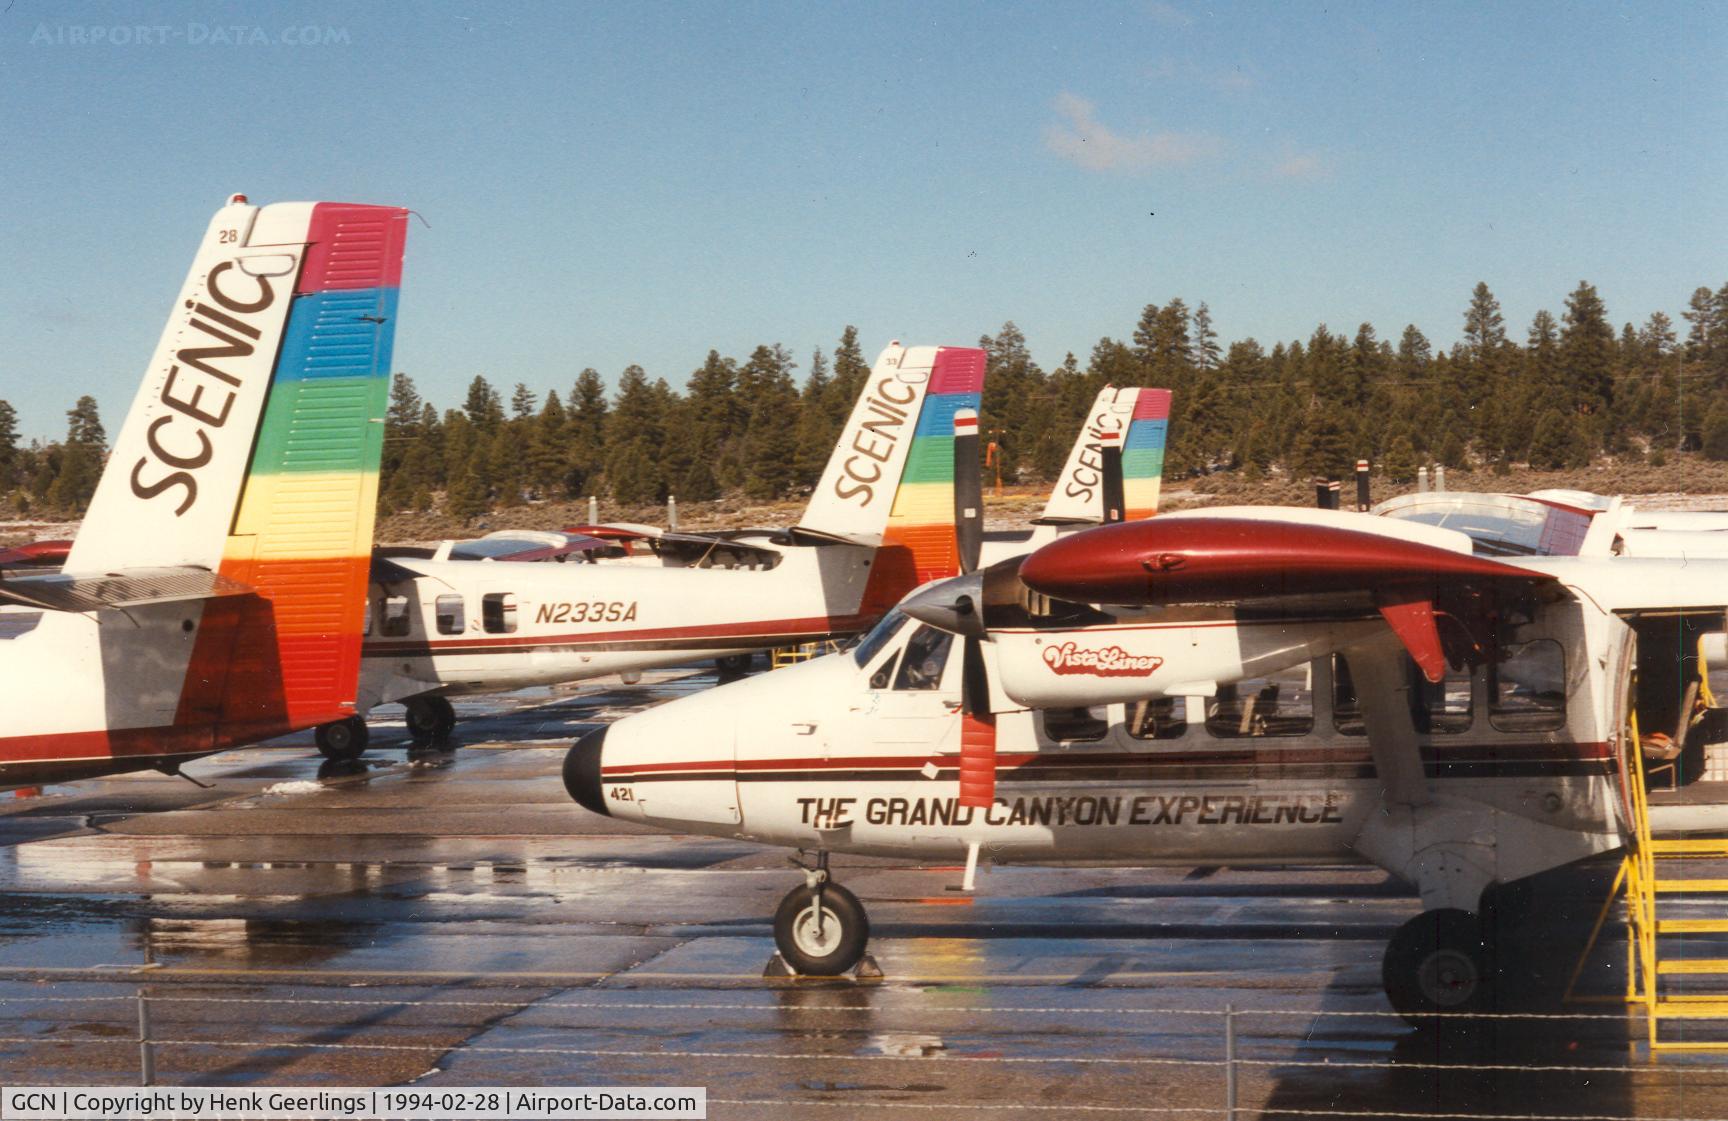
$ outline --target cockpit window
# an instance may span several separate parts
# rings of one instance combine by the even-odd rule
[[[858,642],[853,651],[855,662],[860,667],[866,666],[886,645],[908,621],[908,617],[897,609],[889,612]]]
[[[907,643],[894,684],[895,690],[934,690],[939,688],[948,659],[953,637],[952,633],[921,625]]]

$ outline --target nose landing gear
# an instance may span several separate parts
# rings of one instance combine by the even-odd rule
[[[320,725],[315,732],[315,742],[318,749],[327,759],[341,761],[357,759],[365,750],[369,736],[367,724],[363,718],[356,716]]]
[[[829,977],[844,974],[863,960],[869,936],[869,924],[863,906],[852,892],[832,881],[828,869],[828,853],[821,852],[814,868],[806,868],[806,883],[792,890],[781,902],[774,919],[775,941],[783,959],[795,974]]]

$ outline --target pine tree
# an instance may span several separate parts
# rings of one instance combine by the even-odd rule
[[[614,498],[621,503],[642,504],[663,501],[667,491],[660,458],[664,419],[654,392],[641,366],[632,364],[621,374],[609,425],[605,471]]]
[[[857,340],[857,328],[847,325],[834,352],[831,395],[833,402],[832,411],[842,425],[862,392],[870,372],[870,367],[863,354]]]
[[[17,415],[14,407],[4,400],[0,400],[0,499],[4,499],[15,485],[17,463],[19,456],[17,445]]]
[[[505,420],[500,395],[483,376],[476,376],[470,384],[463,409],[471,423],[477,428],[489,432],[495,430]]]
[[[1216,369],[1220,361],[1221,349],[1217,341],[1217,336],[1212,326],[1212,320],[1208,305],[1202,301],[1193,313],[1193,352],[1190,363],[1200,370],[1209,371]]]
[[[1701,441],[1703,454],[1708,460],[1717,461],[1728,460],[1728,403],[1718,399],[1716,403],[1711,407],[1702,427],[1702,436]]]
[[[81,514],[88,506],[100,477],[106,450],[106,434],[100,419],[96,400],[90,396],[80,396],[73,409],[67,411],[68,429],[58,470],[47,495],[51,504],[63,511]]]
[[[1542,413],[1535,427],[1530,443],[1529,462],[1532,467],[1539,469],[1558,469],[1565,466],[1571,454],[1575,433],[1566,413],[1555,407],[1551,407]]]
[[[985,384],[981,413],[987,426],[1001,431],[993,437],[997,446],[1004,480],[1017,481],[1021,465],[1035,437],[1031,422],[1033,398],[1043,393],[1043,373],[1031,358],[1024,336],[1012,321],[1006,321],[997,335],[981,337],[979,345],[985,350],[988,372]]]
[[[537,396],[525,383],[519,382],[515,386],[511,401],[511,417],[515,420],[528,420],[534,417],[536,412]]]
[[[1592,411],[1608,404],[1612,401],[1615,340],[1604,305],[1594,286],[1582,281],[1568,297],[1560,345],[1564,374],[1570,383],[1576,408]]]
[[[1479,357],[1506,344],[1503,318],[1499,302],[1484,282],[1478,282],[1472,292],[1471,300],[1465,314],[1464,338],[1467,349]]]
[[[531,436],[526,449],[528,482],[540,498],[555,498],[563,496],[568,473],[568,455],[567,416],[554,389],[548,393],[545,403],[531,425]]]
[[[607,425],[609,410],[603,379],[594,368],[585,368],[578,377],[571,394],[568,409],[569,424],[566,429],[567,449],[566,459],[567,471],[566,487],[573,496],[592,494],[606,459]]]
[[[832,409],[833,384],[829,377],[826,359],[819,347],[812,355],[810,371],[800,397],[795,438],[795,486],[812,487],[817,483],[843,428],[844,417],[836,419]]]
[[[710,350],[702,366],[690,375],[686,397],[690,407],[682,440],[688,447],[688,457],[692,463],[701,462],[712,480],[714,493],[703,497],[715,497],[721,490],[743,485],[743,439],[749,414],[750,400],[735,360]],[[685,497],[695,499],[698,494],[687,492]],[[704,480],[695,479],[699,486]]]
[[[799,397],[790,371],[796,366],[790,354],[778,343],[771,346],[758,346],[740,372],[739,385],[746,386],[750,408],[743,445],[744,481],[746,492],[755,498],[770,499],[783,495],[797,479],[796,452],[796,428]]]

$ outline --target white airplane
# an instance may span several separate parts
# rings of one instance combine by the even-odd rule
[[[858,900],[828,876],[829,852],[966,862],[968,888],[978,860],[1239,866],[1368,861],[1414,885],[1426,909],[1393,937],[1382,964],[1387,995],[1406,1016],[1485,1009],[1493,1001],[1497,887],[1622,845],[1631,820],[1623,776],[1640,761],[1628,728],[1686,730],[1704,637],[1722,647],[1728,563],[1615,556],[1603,529],[1554,550],[1494,558],[1494,540],[1396,518],[1323,510],[1240,508],[1174,514],[1085,530],[1019,558],[918,590],[850,651],[662,705],[587,735],[570,750],[563,775],[572,798],[590,811],[661,826],[793,847],[816,855],[774,918],[779,951],[798,973],[835,974],[852,967],[866,948],[869,922]]]
[[[799,525],[788,530],[727,535],[661,535],[664,555],[675,538],[687,547],[677,562],[574,565],[391,557],[376,566],[356,717],[328,723],[317,731],[319,747],[331,758],[352,758],[366,746],[365,713],[378,704],[404,701],[416,743],[438,742],[455,726],[450,696],[581,680],[854,634],[868,628],[911,589],[932,578],[957,572],[953,528],[956,418],[963,412],[975,420],[985,369],[985,352],[975,348],[902,346],[894,342],[881,353]]]
[[[382,432],[407,217],[406,209],[319,202],[252,206],[238,194],[214,215],[61,572],[0,574],[0,786],[28,785],[152,767],[173,772],[191,758],[345,717],[354,711]]]

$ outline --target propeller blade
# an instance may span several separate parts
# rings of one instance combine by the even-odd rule
[[[954,418],[954,517],[959,570],[963,574],[974,572],[978,568],[983,543],[982,478],[979,463],[978,415],[975,410],[962,408],[956,411]]]
[[[959,805],[985,809],[993,804],[996,773],[996,717],[990,710],[989,681],[979,638],[964,637],[962,652],[962,716],[959,788]]]
[[[1103,508],[1103,521],[1107,524],[1125,521],[1126,506],[1123,463],[1122,430],[1114,429],[1103,433],[1101,437],[1101,463]]]

